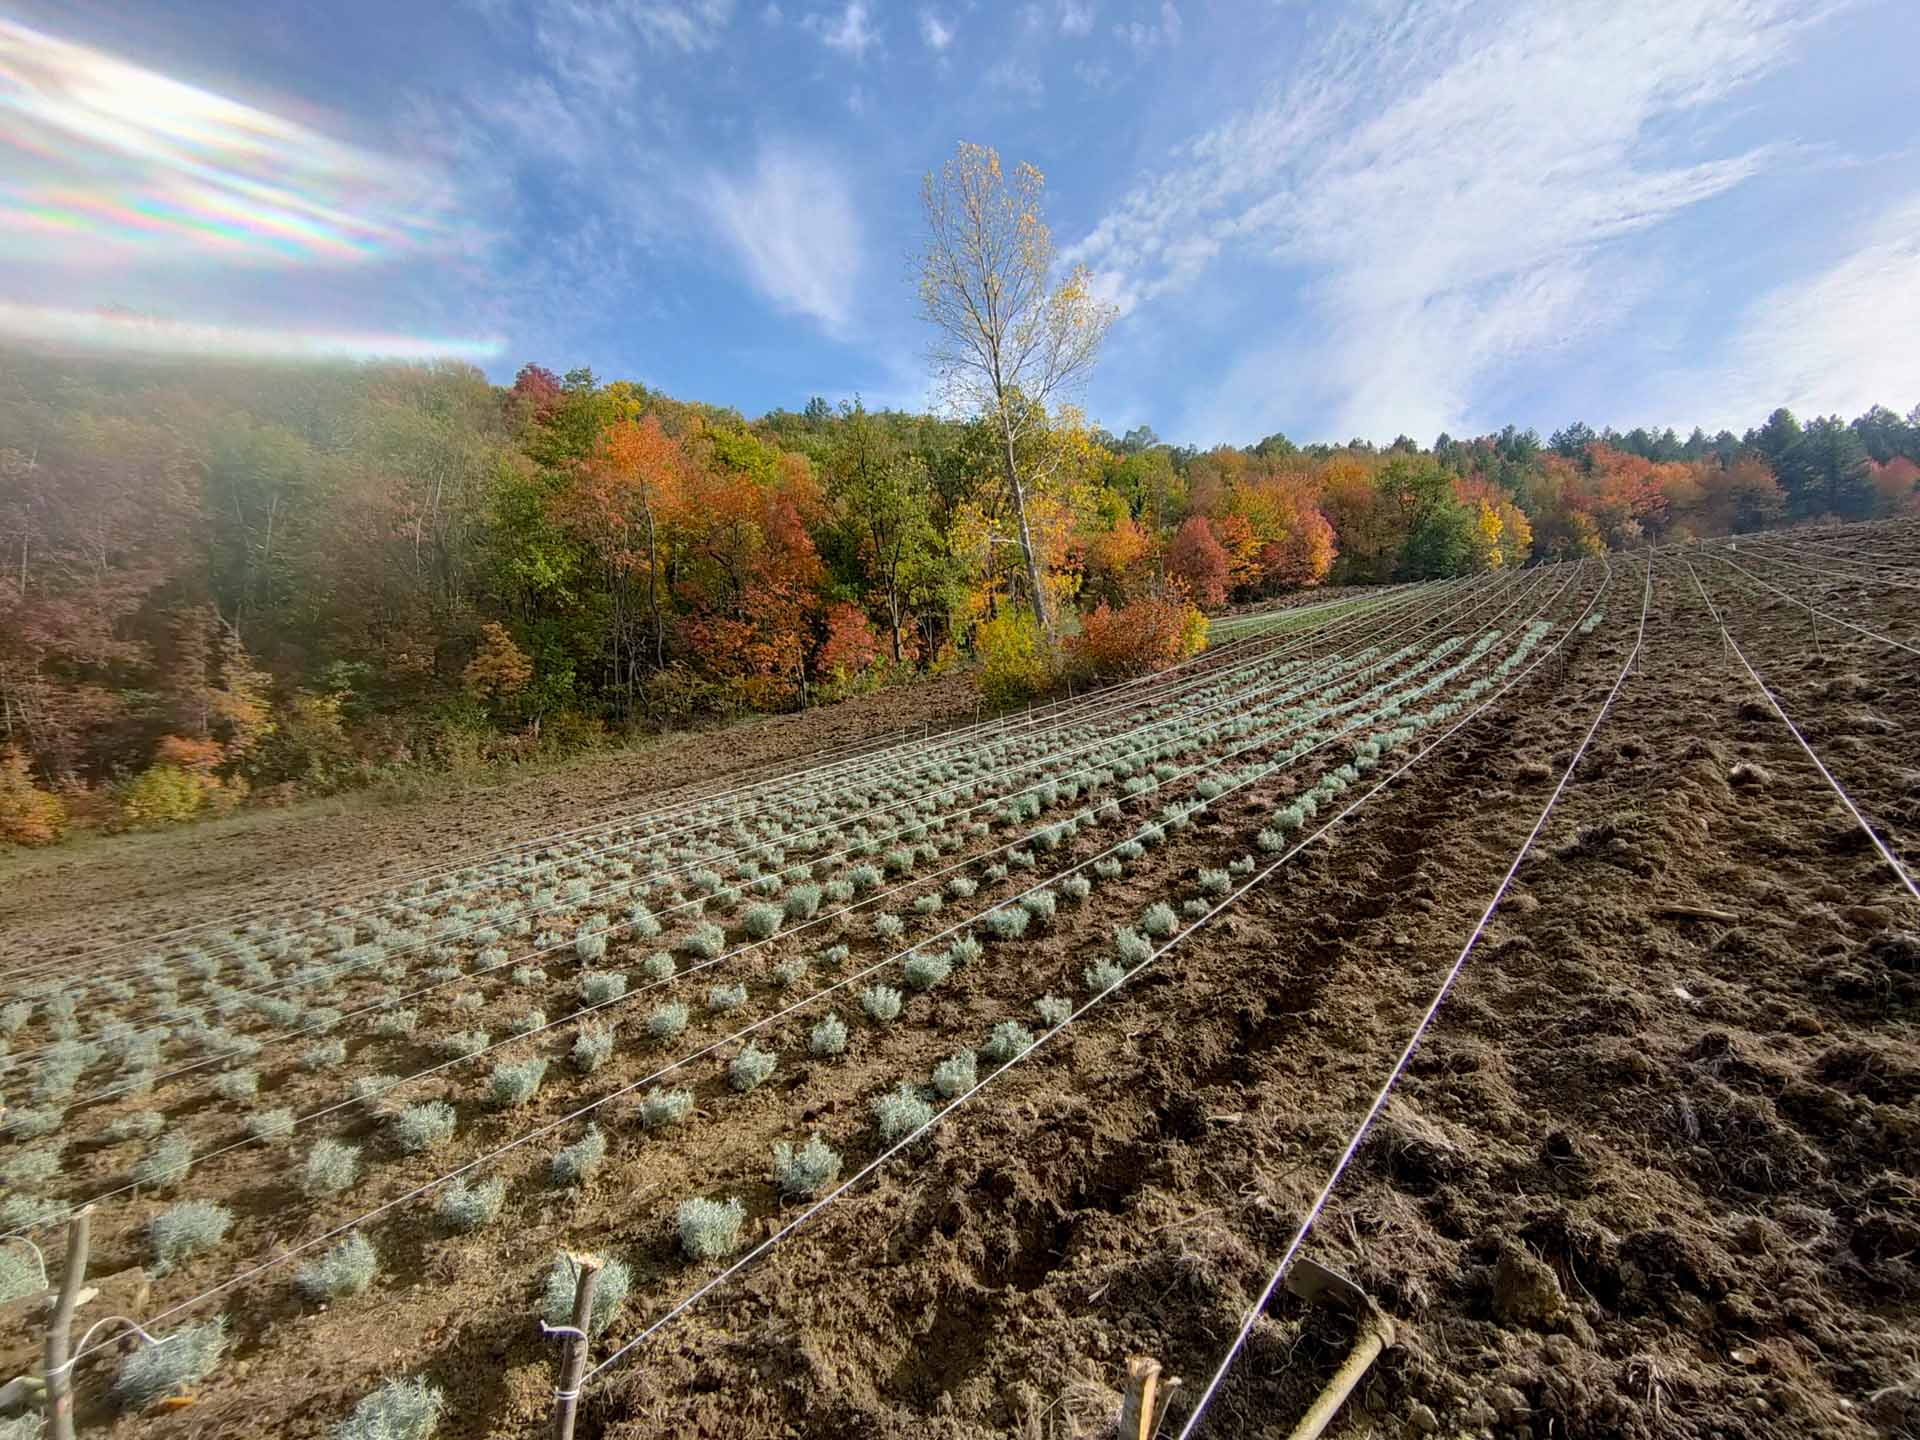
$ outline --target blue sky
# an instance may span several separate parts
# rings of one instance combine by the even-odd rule
[[[751,413],[861,391],[870,404],[926,404],[925,340],[911,283],[921,176],[967,138],[1045,171],[1055,240],[1123,310],[1083,403],[1095,421],[1193,443],[1477,433],[1510,421],[1549,430],[1567,421],[1747,427],[1780,402],[1811,413],[1920,403],[1920,116],[1911,58],[1920,52],[1920,7],[1904,0],[1545,0],[1200,5],[1193,0],[936,0],[621,0],[548,4],[253,0],[65,0],[57,6],[0,3],[0,230],[0,328],[121,342],[154,326],[97,319],[102,306],[165,318],[176,345],[262,354],[462,351],[504,380],[525,360],[628,378]]]

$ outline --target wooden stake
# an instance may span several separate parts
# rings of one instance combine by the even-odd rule
[[[576,1255],[571,1258],[577,1268],[575,1296],[570,1331],[564,1334],[564,1345],[554,1411],[553,1440],[573,1440],[580,1390],[588,1356],[593,1294],[604,1262],[600,1256]]]
[[[44,1370],[47,1399],[47,1433],[51,1440],[74,1440],[72,1379],[69,1355],[71,1322],[84,1281],[89,1258],[91,1206],[85,1206],[70,1217],[67,1246],[60,1291],[46,1337]]]
[[[1135,1356],[1127,1361],[1127,1384],[1118,1426],[1118,1440],[1151,1440],[1156,1417],[1155,1399],[1161,1372],[1160,1362],[1149,1357]]]

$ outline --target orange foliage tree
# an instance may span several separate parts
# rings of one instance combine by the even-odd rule
[[[566,530],[588,546],[602,566],[608,587],[610,658],[618,690],[630,703],[640,681],[640,651],[632,631],[636,608],[632,595],[639,577],[644,572],[644,604],[651,632],[652,665],[657,669],[665,663],[665,629],[661,605],[662,529],[684,500],[689,462],[678,441],[665,433],[656,417],[650,414],[638,420],[619,419],[601,432],[589,457],[577,467],[552,502],[553,516]]]
[[[1204,643],[1206,621],[1189,602],[1173,595],[1147,595],[1116,610],[1103,602],[1082,619],[1082,630],[1073,643],[1074,657],[1087,675],[1099,678],[1125,677],[1158,671],[1199,649]]]

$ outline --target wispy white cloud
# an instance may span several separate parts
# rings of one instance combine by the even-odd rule
[[[808,15],[803,22],[828,47],[848,55],[857,60],[864,60],[868,51],[880,43],[879,33],[872,27],[869,6],[862,0],[849,0],[837,17],[817,12]]]
[[[737,178],[714,174],[707,186],[708,210],[719,233],[741,260],[755,288],[780,308],[812,318],[836,338],[849,333],[864,256],[861,231],[845,174],[822,156],[781,143],[763,147],[752,175]]]
[[[532,29],[539,55],[567,86],[605,99],[617,99],[633,92],[637,52],[688,54],[713,50],[731,22],[735,0],[686,0],[679,4],[656,0],[619,0],[610,4],[589,3],[585,0],[560,0],[535,12]]]
[[[1111,66],[1106,61],[1091,61],[1079,60],[1074,63],[1073,72],[1086,88],[1093,90],[1105,90],[1112,84],[1115,77]]]
[[[987,88],[1035,105],[1044,99],[1045,85],[1036,66],[1032,61],[1009,55],[989,67],[982,78]]]
[[[927,48],[937,53],[945,51],[953,41],[955,33],[954,27],[930,9],[920,11],[921,36]]]
[[[1920,192],[1863,226],[1856,246],[1818,274],[1780,285],[1758,296],[1742,314],[1724,351],[1699,366],[1662,377],[1653,398],[1679,424],[1704,423],[1738,429],[1782,404],[1801,414],[1857,414],[1877,403],[1905,410],[1920,389]]]
[[[1093,0],[1061,0],[1059,27],[1062,34],[1077,38],[1089,36],[1094,26],[1095,20],[1095,8]]]
[[[1179,44],[1183,33],[1182,19],[1172,0],[1162,0],[1157,22],[1135,20],[1114,25],[1113,32],[1116,38],[1128,44],[1136,51],[1144,54],[1163,46],[1175,46]],[[1091,14],[1089,10],[1087,20],[1091,25]]]
[[[1502,7],[1405,5],[1377,20],[1340,25],[1287,83],[1258,105],[1182,146],[1165,172],[1140,184],[1069,253],[1096,269],[1103,290],[1128,308],[1188,287],[1226,254],[1271,259],[1299,269],[1320,341],[1209,396],[1205,422],[1236,432],[1257,428],[1289,375],[1309,375],[1325,389],[1335,432],[1386,435],[1465,426],[1478,384],[1493,368],[1616,322],[1634,294],[1610,283],[1609,248],[1741,183],[1780,157],[1764,144],[1709,159],[1670,159],[1673,122],[1696,117],[1788,59],[1798,31],[1825,13],[1825,0],[1513,0]]]

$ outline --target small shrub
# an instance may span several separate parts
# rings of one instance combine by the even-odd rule
[[[732,1011],[744,1004],[747,998],[747,992],[744,984],[736,983],[731,985],[719,984],[710,987],[707,998],[709,1009],[716,1012]]]
[[[572,1063],[582,1073],[593,1073],[611,1057],[616,1039],[615,1027],[588,1021],[580,1024],[571,1053]]]
[[[969,935],[964,935],[955,941],[948,951],[948,958],[954,968],[960,968],[979,959],[984,952],[983,946],[979,940]]]
[[[695,1198],[681,1203],[676,1214],[676,1227],[681,1248],[688,1258],[699,1261],[721,1258],[731,1253],[737,1248],[745,1218],[745,1206],[735,1197],[722,1203],[702,1198]]]
[[[672,978],[677,971],[677,964],[670,952],[658,951],[650,955],[641,965],[641,972],[649,981],[660,982]]]
[[[1203,892],[1216,895],[1225,895],[1232,888],[1232,876],[1225,869],[1203,869],[1198,873],[1197,882]]]
[[[525,1104],[532,1099],[544,1079],[548,1062],[543,1058],[514,1062],[503,1062],[496,1065],[490,1077],[489,1096],[491,1103],[497,1108],[510,1108]]]
[[[492,1223],[501,1212],[507,1189],[505,1178],[493,1177],[470,1187],[464,1181],[455,1180],[443,1192],[437,1204],[438,1215],[450,1228],[463,1233],[470,1233]]]
[[[487,1049],[490,1043],[490,1035],[484,1031],[460,1031],[448,1033],[440,1039],[439,1048],[447,1057],[456,1059],[470,1057]]]
[[[1064,998],[1048,995],[1035,1002],[1035,1010],[1042,1022],[1049,1028],[1054,1028],[1065,1023],[1071,1016],[1073,1009],[1071,1001]]]
[[[784,911],[779,907],[769,903],[758,903],[748,907],[742,917],[742,924],[749,937],[758,940],[769,939],[778,932],[784,919]]]
[[[944,903],[941,895],[936,892],[926,894],[919,897],[913,902],[913,909],[916,914],[922,916],[929,916],[940,912]]]
[[[1142,915],[1140,923],[1146,934],[1156,939],[1166,939],[1173,935],[1178,928],[1178,917],[1170,905],[1158,902],[1148,907]]]
[[[512,982],[517,986],[530,988],[545,983],[548,977],[544,969],[523,965],[515,968],[511,976]]]
[[[119,1142],[134,1139],[152,1139],[167,1127],[165,1116],[158,1111],[136,1111],[119,1118],[108,1128],[107,1135],[110,1141]]]
[[[606,1158],[608,1143],[604,1134],[595,1126],[591,1126],[580,1140],[556,1153],[550,1160],[550,1175],[555,1184],[569,1185],[583,1183],[599,1168]]]
[[[587,1328],[590,1335],[598,1335],[609,1327],[624,1304],[631,1288],[632,1278],[630,1268],[618,1259],[607,1259],[600,1269],[595,1286]],[[563,1254],[556,1258],[546,1277],[541,1302],[541,1313],[549,1325],[571,1325],[578,1271],[570,1258]]]
[[[972,1088],[977,1082],[977,1061],[973,1051],[964,1051],[939,1063],[933,1071],[932,1082],[935,1090],[943,1098],[952,1099]]]
[[[1126,978],[1127,970],[1110,960],[1103,959],[1088,965],[1083,972],[1083,977],[1089,990],[1097,995],[1104,994],[1118,986]]]
[[[61,1171],[61,1144],[52,1147],[25,1151],[11,1155],[0,1161],[0,1182],[13,1187],[27,1186],[49,1179]],[[132,1131],[117,1136],[113,1135],[125,1122],[119,1120],[108,1134],[114,1138],[132,1138]],[[141,1137],[151,1139],[151,1131]],[[157,1114],[157,1112],[140,1112],[140,1114]],[[126,1118],[138,1119],[138,1115]]]
[[[753,1090],[771,1076],[777,1066],[777,1059],[772,1053],[762,1050],[752,1041],[729,1065],[729,1080],[734,1090],[743,1093]]]
[[[1044,924],[1052,921],[1057,911],[1057,896],[1050,890],[1041,889],[1030,893],[1020,898],[1019,904],[1032,918]]]
[[[457,1127],[457,1116],[453,1106],[443,1101],[432,1101],[407,1107],[394,1116],[390,1126],[396,1148],[407,1154],[422,1153],[438,1147],[452,1138]]]
[[[352,1185],[359,1176],[360,1152],[357,1147],[332,1139],[322,1139],[310,1150],[303,1171],[302,1187],[309,1196],[319,1197],[337,1194]]]
[[[1115,931],[1115,948],[1119,961],[1129,969],[1151,958],[1154,952],[1152,942],[1138,932],[1127,928],[1122,928]]]
[[[308,1300],[317,1303],[326,1303],[362,1293],[369,1287],[378,1271],[378,1258],[371,1244],[357,1231],[349,1234],[329,1249],[317,1260],[299,1269],[295,1282],[298,1289]]]
[[[1111,858],[1104,858],[1094,862],[1093,869],[1098,878],[1109,881],[1120,878],[1124,871],[1124,867],[1120,860]]]
[[[822,890],[819,885],[808,883],[794,886],[785,893],[783,904],[785,916],[790,919],[804,920],[813,918],[818,911],[822,898]]]
[[[776,964],[771,973],[772,982],[780,988],[788,988],[798,983],[807,976],[806,960],[798,957],[791,957]]]
[[[485,1003],[485,997],[477,992],[466,992],[454,998],[452,1002],[452,1008],[460,1013],[476,1011],[484,1007]]]
[[[197,1200],[179,1203],[158,1214],[149,1224],[149,1238],[154,1259],[153,1274],[166,1275],[181,1261],[212,1248],[224,1238],[233,1223],[233,1214],[224,1207],[210,1202]]]
[[[360,1400],[351,1414],[332,1429],[329,1440],[429,1440],[436,1430],[445,1402],[444,1392],[421,1378],[387,1380],[381,1387]]]
[[[978,882],[966,876],[955,876],[948,880],[946,885],[947,891],[957,899],[964,899],[971,898],[976,892],[978,888]]]
[[[846,1050],[848,1042],[848,1026],[835,1014],[829,1014],[814,1026],[809,1037],[809,1052],[815,1056],[823,1058],[840,1055]]]
[[[132,1169],[132,1180],[136,1185],[160,1191],[171,1190],[181,1182],[193,1159],[192,1143],[184,1136],[170,1136],[160,1140]]]
[[[903,974],[906,984],[915,991],[926,991],[945,981],[951,973],[952,965],[946,954],[922,951],[917,951],[907,957],[903,967]]]
[[[644,1128],[655,1129],[681,1123],[694,1111],[694,1097],[689,1090],[655,1090],[643,1098],[637,1108],[640,1123]]]
[[[288,1108],[276,1108],[253,1113],[247,1119],[247,1130],[250,1137],[263,1142],[272,1142],[290,1135],[296,1124],[294,1112]]]
[[[409,1036],[413,1034],[419,1024],[419,1013],[417,1009],[385,1011],[375,1018],[370,1027],[371,1033],[376,1036],[386,1038]]]
[[[581,964],[597,964],[605,958],[608,947],[608,939],[604,932],[594,929],[581,931],[575,938],[574,947],[576,957]]]
[[[509,1018],[505,1029],[509,1036],[520,1036],[544,1029],[548,1023],[544,1010],[534,1009]]]
[[[1074,875],[1066,878],[1060,882],[1060,889],[1067,899],[1076,903],[1085,901],[1091,893],[1092,883],[1083,875]]]
[[[675,1001],[660,1005],[649,1014],[646,1024],[647,1032],[653,1039],[662,1040],[671,1039],[685,1030],[689,1019],[688,1006],[683,1002]]]
[[[120,1363],[111,1386],[112,1397],[124,1409],[137,1412],[205,1378],[218,1364],[226,1348],[225,1317],[221,1316],[211,1321],[182,1327],[172,1332],[161,1345],[143,1345],[129,1353]]]
[[[824,963],[831,965],[843,964],[850,954],[849,947],[843,944],[837,944],[824,951],[821,957]]]
[[[871,986],[863,992],[861,998],[861,1007],[869,1017],[881,1023],[890,1022],[899,1015],[904,999],[900,991],[890,986]]]
[[[1030,916],[1027,910],[1014,904],[992,911],[986,918],[986,928],[991,935],[1002,941],[1011,941],[1024,936],[1029,926]]]
[[[794,1199],[813,1198],[838,1179],[843,1158],[816,1133],[798,1151],[785,1142],[778,1142],[774,1148],[773,1178],[782,1195]]]
[[[726,936],[724,930],[716,924],[706,923],[696,927],[682,942],[682,948],[695,957],[709,960],[717,958],[726,950]]]
[[[0,1248],[0,1305],[28,1296],[42,1293],[45,1289],[39,1263],[20,1248],[10,1245]],[[5,1431],[0,1429],[0,1437],[4,1437]]]
[[[213,1092],[221,1099],[237,1103],[250,1100],[258,1096],[259,1078],[256,1072],[251,1070],[238,1070],[223,1073],[215,1077],[212,1083]]]
[[[587,972],[581,976],[578,993],[583,1004],[589,1006],[603,1006],[623,998],[627,994],[628,978],[624,972]]]
[[[56,1108],[39,1108],[23,1107],[5,1113],[5,1133],[22,1138],[40,1138],[53,1133],[61,1128],[64,1122],[62,1112]]]
[[[872,1100],[871,1107],[882,1144],[891,1146],[929,1123],[933,1114],[932,1107],[911,1083],[902,1081],[896,1090]]]
[[[377,1110],[385,1094],[401,1082],[398,1077],[382,1074],[374,1074],[357,1078],[350,1089],[354,1100],[365,1105],[370,1109]]]
[[[889,941],[896,940],[905,933],[905,921],[899,915],[888,912],[884,912],[874,916],[871,922],[872,933],[878,938]]]
[[[1014,1021],[1004,1021],[995,1026],[980,1053],[992,1063],[1004,1065],[1033,1048],[1036,1039],[1026,1027]],[[1056,1002],[1063,1005],[1067,1002]]]

